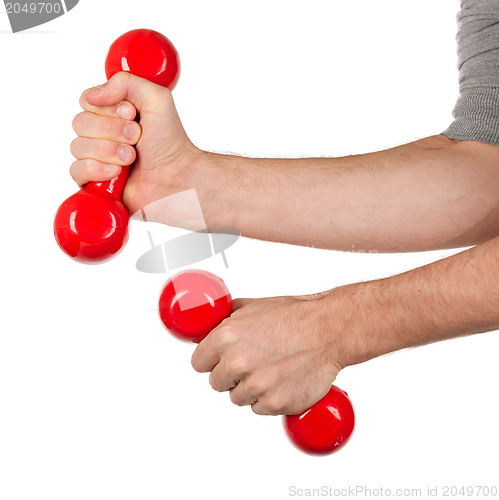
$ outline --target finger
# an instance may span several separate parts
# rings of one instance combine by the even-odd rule
[[[135,161],[136,155],[135,148],[127,144],[122,144],[112,141],[79,137],[71,143],[71,152],[75,158],[79,160],[84,159],[94,159],[107,164],[113,164],[122,166],[131,164]]]
[[[285,394],[282,389],[282,387],[278,387],[275,383],[271,383],[270,386],[268,384],[266,390],[260,390],[260,392],[255,392],[253,387],[248,387],[250,393],[258,396],[258,401],[252,404],[252,411],[257,414],[262,415],[276,415],[285,414],[285,408],[291,396]],[[253,384],[249,383],[246,385],[255,385],[255,379],[253,379]],[[268,374],[265,380],[269,379]],[[262,384],[259,384],[261,389]]]
[[[210,376],[210,383],[214,389],[220,392],[226,391],[233,388],[245,377],[251,372],[252,364],[248,356],[242,353],[233,353],[229,354],[225,353],[220,362],[214,367]]]
[[[220,353],[210,345],[203,344],[208,337],[206,337],[197,347],[194,352],[191,358],[191,364],[195,371],[202,373],[206,373],[211,371],[220,363],[221,359]]]
[[[109,106],[95,106],[89,103],[86,98],[86,95],[94,89],[89,89],[82,93],[79,101],[80,107],[85,111],[92,112],[104,116],[119,117],[128,120],[134,120],[137,115],[137,110],[131,102],[124,100]]]
[[[236,334],[232,328],[226,326],[229,319],[226,319],[206,337],[199,343],[192,356],[191,363],[194,369],[198,372],[203,373],[212,371],[216,365],[220,362],[222,355],[235,340]]]
[[[219,392],[224,392],[236,387],[239,382],[238,378],[233,374],[227,371],[226,367],[224,362],[220,362],[215,366],[211,372],[209,379],[210,384],[213,389]]]
[[[155,112],[169,101],[172,101],[171,92],[166,88],[155,84],[145,79],[138,77],[127,72],[118,72],[110,80],[103,85],[94,88],[85,93],[85,99],[89,105],[100,107],[107,106],[113,106],[122,101],[130,101],[137,109],[139,113],[143,111]]]
[[[244,381],[240,381],[234,388],[230,390],[230,398],[233,403],[238,406],[242,406],[253,405],[257,403],[258,397],[248,392],[247,387]]]
[[[73,121],[73,128],[77,135],[81,137],[110,140],[117,142],[123,142],[134,146],[139,141],[141,133],[141,128],[139,124],[133,121],[129,121],[118,118],[106,116],[102,116],[91,112],[84,111],[76,116]]]
[[[280,414],[280,413],[262,402],[262,401],[259,400],[257,401],[251,405],[252,411],[256,414],[264,416],[276,416]]]
[[[93,159],[76,160],[71,166],[70,173],[75,182],[81,187],[91,181],[98,182],[108,181],[116,177],[121,173],[122,167],[117,165],[105,164]]]
[[[258,299],[243,298],[233,299],[233,312],[253,302]]]
[[[284,383],[279,385],[274,385],[271,390],[265,391],[258,395],[258,402],[252,405],[252,410],[256,413],[262,415],[293,415],[300,414],[320,399],[314,395],[307,394],[297,390],[296,386],[286,386]]]

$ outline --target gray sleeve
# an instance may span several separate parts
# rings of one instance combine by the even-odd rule
[[[458,28],[457,40],[458,44],[458,59],[460,95],[453,111],[454,121],[443,134],[450,138],[461,140],[471,140],[499,145],[499,0],[461,0],[461,10],[457,16]]]

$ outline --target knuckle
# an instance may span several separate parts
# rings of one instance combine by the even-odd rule
[[[71,166],[69,171],[71,176],[74,181],[77,181],[78,179],[78,173],[79,161],[75,161]]]
[[[107,117],[102,119],[102,125],[101,123],[102,130],[102,134],[106,137],[112,137],[116,135],[115,132],[115,121],[113,118]]]
[[[191,360],[191,365],[194,370],[198,372],[198,366],[197,357],[196,359],[194,355],[192,355]]]
[[[275,416],[282,414],[283,410],[283,404],[282,399],[278,393],[276,394],[272,394],[263,399],[263,401],[260,401],[268,414]]]
[[[222,349],[226,348],[233,343],[237,335],[235,331],[232,327],[227,326],[223,326],[214,331],[214,335],[218,346]]]
[[[105,173],[103,164],[97,160],[91,159],[84,159],[83,162],[83,167],[86,175],[90,178],[94,178],[102,176]]]
[[[246,390],[250,394],[257,397],[264,393],[265,389],[265,383],[263,378],[257,376],[253,376],[245,381]]]
[[[117,81],[115,82],[119,85],[125,85],[129,82],[131,75],[131,73],[125,71],[121,71],[112,76],[113,77],[109,80]]]
[[[228,372],[235,375],[241,375],[247,372],[249,365],[248,359],[245,355],[239,354],[229,356],[226,361],[225,366]]]
[[[109,156],[109,149],[107,144],[105,141],[93,139],[90,139],[86,141],[85,147],[85,151],[89,158],[92,158],[101,161],[106,160]]]
[[[89,159],[84,159],[79,161],[79,164],[82,175],[83,174],[87,177],[91,178],[93,172],[92,172],[95,162]]]
[[[86,89],[81,95],[79,99],[79,104],[82,109],[86,109],[87,104],[85,96],[89,89]]]
[[[82,117],[84,114],[84,112],[77,114],[73,119],[72,123],[72,127],[74,131],[77,135],[80,128]]]
[[[196,349],[193,354],[191,358],[191,365],[194,370],[199,373],[202,373],[202,368],[199,357],[198,351]]]
[[[268,414],[262,406],[262,405],[258,403],[259,404],[253,404],[251,408],[252,408],[253,413],[257,414],[258,415],[268,415]]]
[[[223,392],[217,379],[216,380],[216,376],[213,375],[213,371],[210,375],[209,379],[209,383],[212,388],[213,389],[218,392]]]
[[[80,142],[80,138],[78,137],[71,142],[70,149],[71,154],[76,157],[77,150]]]
[[[230,399],[233,404],[237,406],[244,406],[244,404],[239,398],[236,392],[232,391],[230,391]]]

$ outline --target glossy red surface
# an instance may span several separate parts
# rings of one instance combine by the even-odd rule
[[[99,183],[89,183],[86,187],[70,197],[59,208],[54,219],[54,232],[56,240],[62,250],[72,258],[82,263],[93,264],[105,262],[120,252],[128,239],[128,231],[129,213],[120,200],[122,191],[128,174],[128,168],[123,168],[121,175],[111,181]]]
[[[111,45],[106,60],[106,74],[108,79],[118,72],[126,71],[173,90],[177,83],[180,72],[180,62],[178,54],[172,43],[163,35],[155,31],[146,29],[138,29],[126,33],[121,36]]]
[[[303,451],[313,455],[323,455],[336,452],[346,445],[354,429],[355,423],[355,417],[352,404],[346,392],[333,385],[326,395],[309,409],[298,415],[284,417],[284,425],[286,432],[293,444]]]
[[[128,230],[129,214],[120,199],[129,174],[129,167],[123,167],[119,176],[109,181],[97,183],[91,182],[83,189],[66,200],[57,211],[54,222],[54,233],[57,243],[64,252],[78,262],[91,264],[104,262],[119,253],[128,240]],[[118,71],[126,70],[172,89],[178,80],[180,68],[178,54],[169,40],[156,31],[142,29],[132,31],[121,36],[111,46],[105,64],[108,78]]]
[[[166,283],[161,294],[159,302],[159,311],[162,322],[171,333],[178,338],[185,341],[199,342],[205,337],[228,316],[232,313],[232,299],[228,289],[222,279],[211,273],[201,270],[188,270],[177,274],[170,278]]]

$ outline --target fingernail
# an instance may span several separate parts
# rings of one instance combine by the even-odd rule
[[[133,153],[130,147],[126,146],[119,146],[118,151],[118,155],[121,160],[126,162],[130,161],[133,155]]]
[[[119,166],[108,164],[110,165],[105,165],[105,172],[110,175],[115,175],[115,176],[119,174],[121,170],[121,167]]]
[[[128,112],[128,108],[126,105],[120,104],[117,109],[117,115],[121,118],[128,118],[129,114]]]
[[[101,85],[98,86],[92,89],[87,92],[87,96],[94,97],[92,96],[97,96],[101,94],[103,90],[103,86]]]
[[[129,141],[134,141],[137,137],[137,129],[134,123],[129,123],[124,126],[123,133],[124,137]]]

